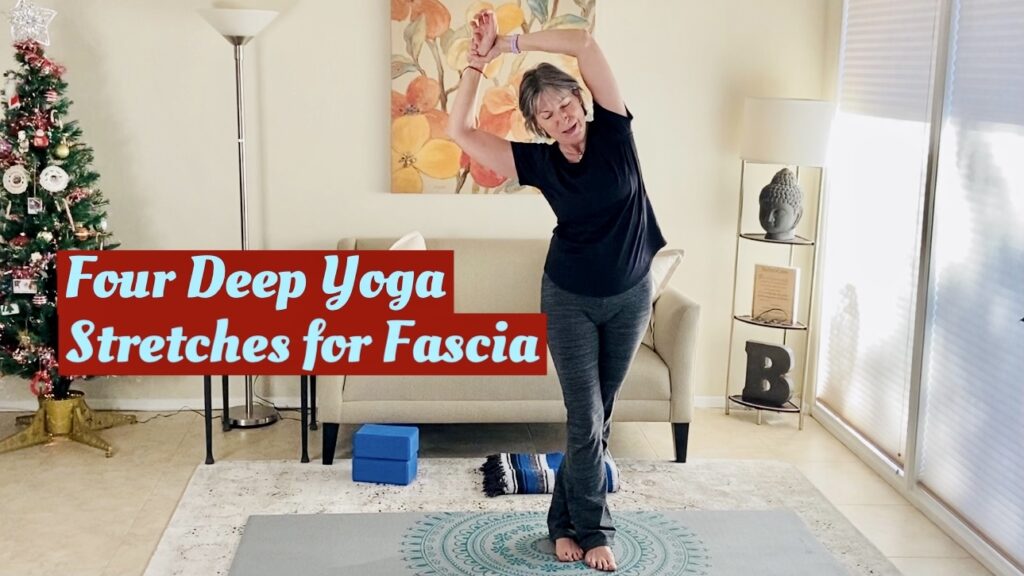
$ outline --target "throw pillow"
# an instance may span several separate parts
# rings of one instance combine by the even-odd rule
[[[405,235],[394,243],[388,250],[426,250],[425,240],[421,233],[416,230]]]
[[[651,302],[654,303],[669,284],[672,275],[681,262],[684,252],[680,249],[666,249],[655,255],[651,262],[652,287]],[[654,316],[652,311],[650,322],[642,342],[649,347],[654,348]]]

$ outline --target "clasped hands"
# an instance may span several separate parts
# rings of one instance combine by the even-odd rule
[[[485,9],[478,12],[470,23],[472,30],[472,37],[467,59],[470,65],[480,67],[481,69],[501,54],[498,43],[498,31],[496,18],[493,11]]]

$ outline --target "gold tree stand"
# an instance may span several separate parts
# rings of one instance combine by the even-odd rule
[[[58,400],[47,397],[39,397],[40,407],[34,415],[18,417],[15,422],[20,425],[28,425],[28,428],[0,441],[0,453],[11,451],[49,442],[55,437],[65,436],[76,442],[103,450],[107,458],[113,455],[113,447],[97,434],[96,431],[127,424],[134,424],[137,420],[135,416],[112,413],[100,413],[92,411],[84,401],[84,393],[72,389],[69,399]]]

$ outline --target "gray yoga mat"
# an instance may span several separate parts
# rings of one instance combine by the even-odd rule
[[[459,576],[491,574],[505,576],[595,574],[582,563],[560,563],[554,558],[552,545],[546,538],[545,514],[538,512],[462,512],[454,513],[401,513],[250,516],[230,570],[230,576],[266,576],[295,573],[311,576],[325,575],[394,576],[404,575]],[[761,511],[701,511],[619,512],[614,515],[617,528],[615,547],[619,576],[730,575],[824,576],[846,574],[845,570],[813,536],[795,514],[786,510]]]

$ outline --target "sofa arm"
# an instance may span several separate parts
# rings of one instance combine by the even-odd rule
[[[669,286],[656,300],[653,312],[654,349],[666,364],[669,370],[671,391],[671,411],[670,418],[672,423],[688,423],[692,420],[695,385],[694,379],[697,341],[700,317],[700,305]]]
[[[319,420],[326,423],[341,423],[341,415],[343,391],[345,380],[345,376],[333,375],[322,375],[317,377],[317,405]]]

